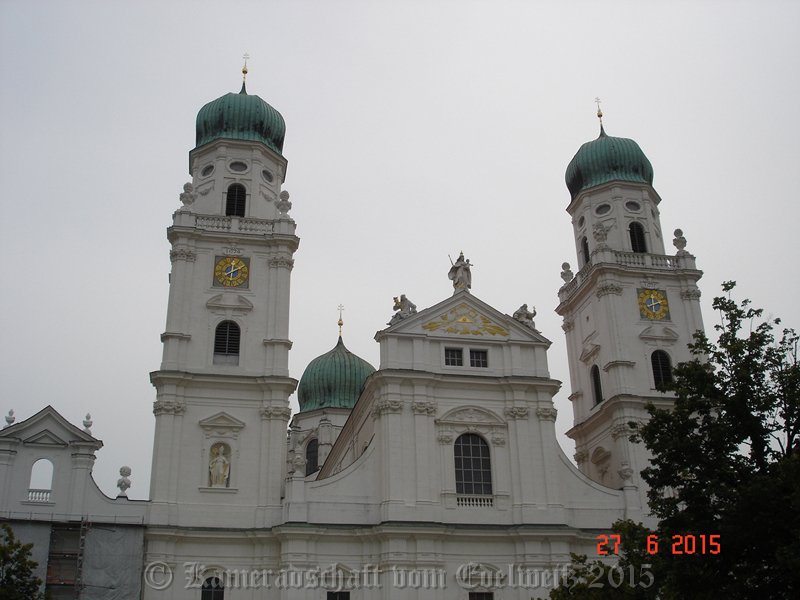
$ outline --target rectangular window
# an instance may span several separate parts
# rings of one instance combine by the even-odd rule
[[[493,600],[494,597],[492,592],[469,592],[469,600]]]
[[[488,351],[484,350],[470,350],[470,367],[479,367],[488,368]]]
[[[326,600],[350,600],[350,592],[345,592],[339,591],[341,592],[327,592]]]
[[[445,348],[445,366],[463,366],[463,350],[460,348]]]

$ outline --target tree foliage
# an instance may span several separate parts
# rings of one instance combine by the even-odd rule
[[[32,573],[38,564],[30,559],[32,544],[22,544],[15,536],[9,524],[3,523],[0,527],[0,600],[40,600],[44,597],[40,590],[42,581]]]
[[[663,390],[675,393],[674,406],[668,411],[649,406],[650,419],[632,438],[645,443],[654,458],[641,476],[648,485],[649,509],[659,522],[654,535],[660,551],[648,557],[657,583],[652,588],[661,600],[705,599],[800,598],[800,366],[798,362],[798,336],[793,329],[780,328],[780,319],[763,319],[763,310],[752,307],[749,300],[738,302],[730,297],[736,283],[728,281],[722,285],[725,295],[715,298],[712,305],[719,314],[716,343],[699,331],[689,346],[694,358],[675,367],[672,380]],[[631,591],[621,588],[606,591],[611,595],[600,596],[573,584],[572,589],[558,588],[549,595],[552,600],[571,598],[631,598]],[[580,574],[591,564],[576,556],[572,566]],[[691,554],[679,541],[691,535],[696,543]],[[716,534],[721,550],[716,554],[706,542]],[[682,554],[673,553],[675,541]]]

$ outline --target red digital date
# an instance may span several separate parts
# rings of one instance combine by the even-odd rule
[[[672,555],[692,555],[719,554],[721,551],[720,534],[689,534],[683,535],[677,534],[672,536],[672,541],[670,549]],[[621,538],[619,534],[599,534],[597,538],[597,554],[603,556],[611,554],[618,555]],[[646,552],[651,555],[659,553],[659,540],[657,535],[652,534],[647,537],[647,543]]]

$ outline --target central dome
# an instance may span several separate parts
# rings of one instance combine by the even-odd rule
[[[201,108],[197,115],[196,124],[196,149],[217,139],[228,139],[260,142],[281,155],[285,136],[285,122],[280,113],[257,95],[247,95],[244,83],[239,94],[230,93],[210,102]]]
[[[341,408],[352,409],[357,401],[366,380],[376,370],[373,366],[348,350],[340,336],[338,342],[332,350],[316,358],[310,362],[302,376],[298,388],[298,399],[301,413],[321,408]]]
[[[653,177],[652,165],[636,142],[632,139],[611,137],[607,135],[602,126],[598,139],[583,144],[568,165],[565,177],[573,201],[579,193],[589,188],[613,181],[624,181],[652,185]]]

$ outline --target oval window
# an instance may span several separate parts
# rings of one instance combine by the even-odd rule
[[[230,163],[229,167],[231,171],[238,172],[243,172],[247,170],[247,165],[243,162],[239,161],[235,161]]]
[[[625,203],[626,210],[627,209],[633,212],[638,212],[641,210],[641,206],[638,202],[630,200]]]
[[[274,178],[273,174],[268,170],[264,169],[263,171],[262,169],[262,176],[266,182],[273,182]]]
[[[610,204],[605,203],[600,205],[595,209],[595,213],[598,215],[603,215],[608,213],[612,210]]]
[[[214,166],[212,165],[207,165],[202,169],[201,174],[202,177],[206,177],[212,174],[214,170]]]

